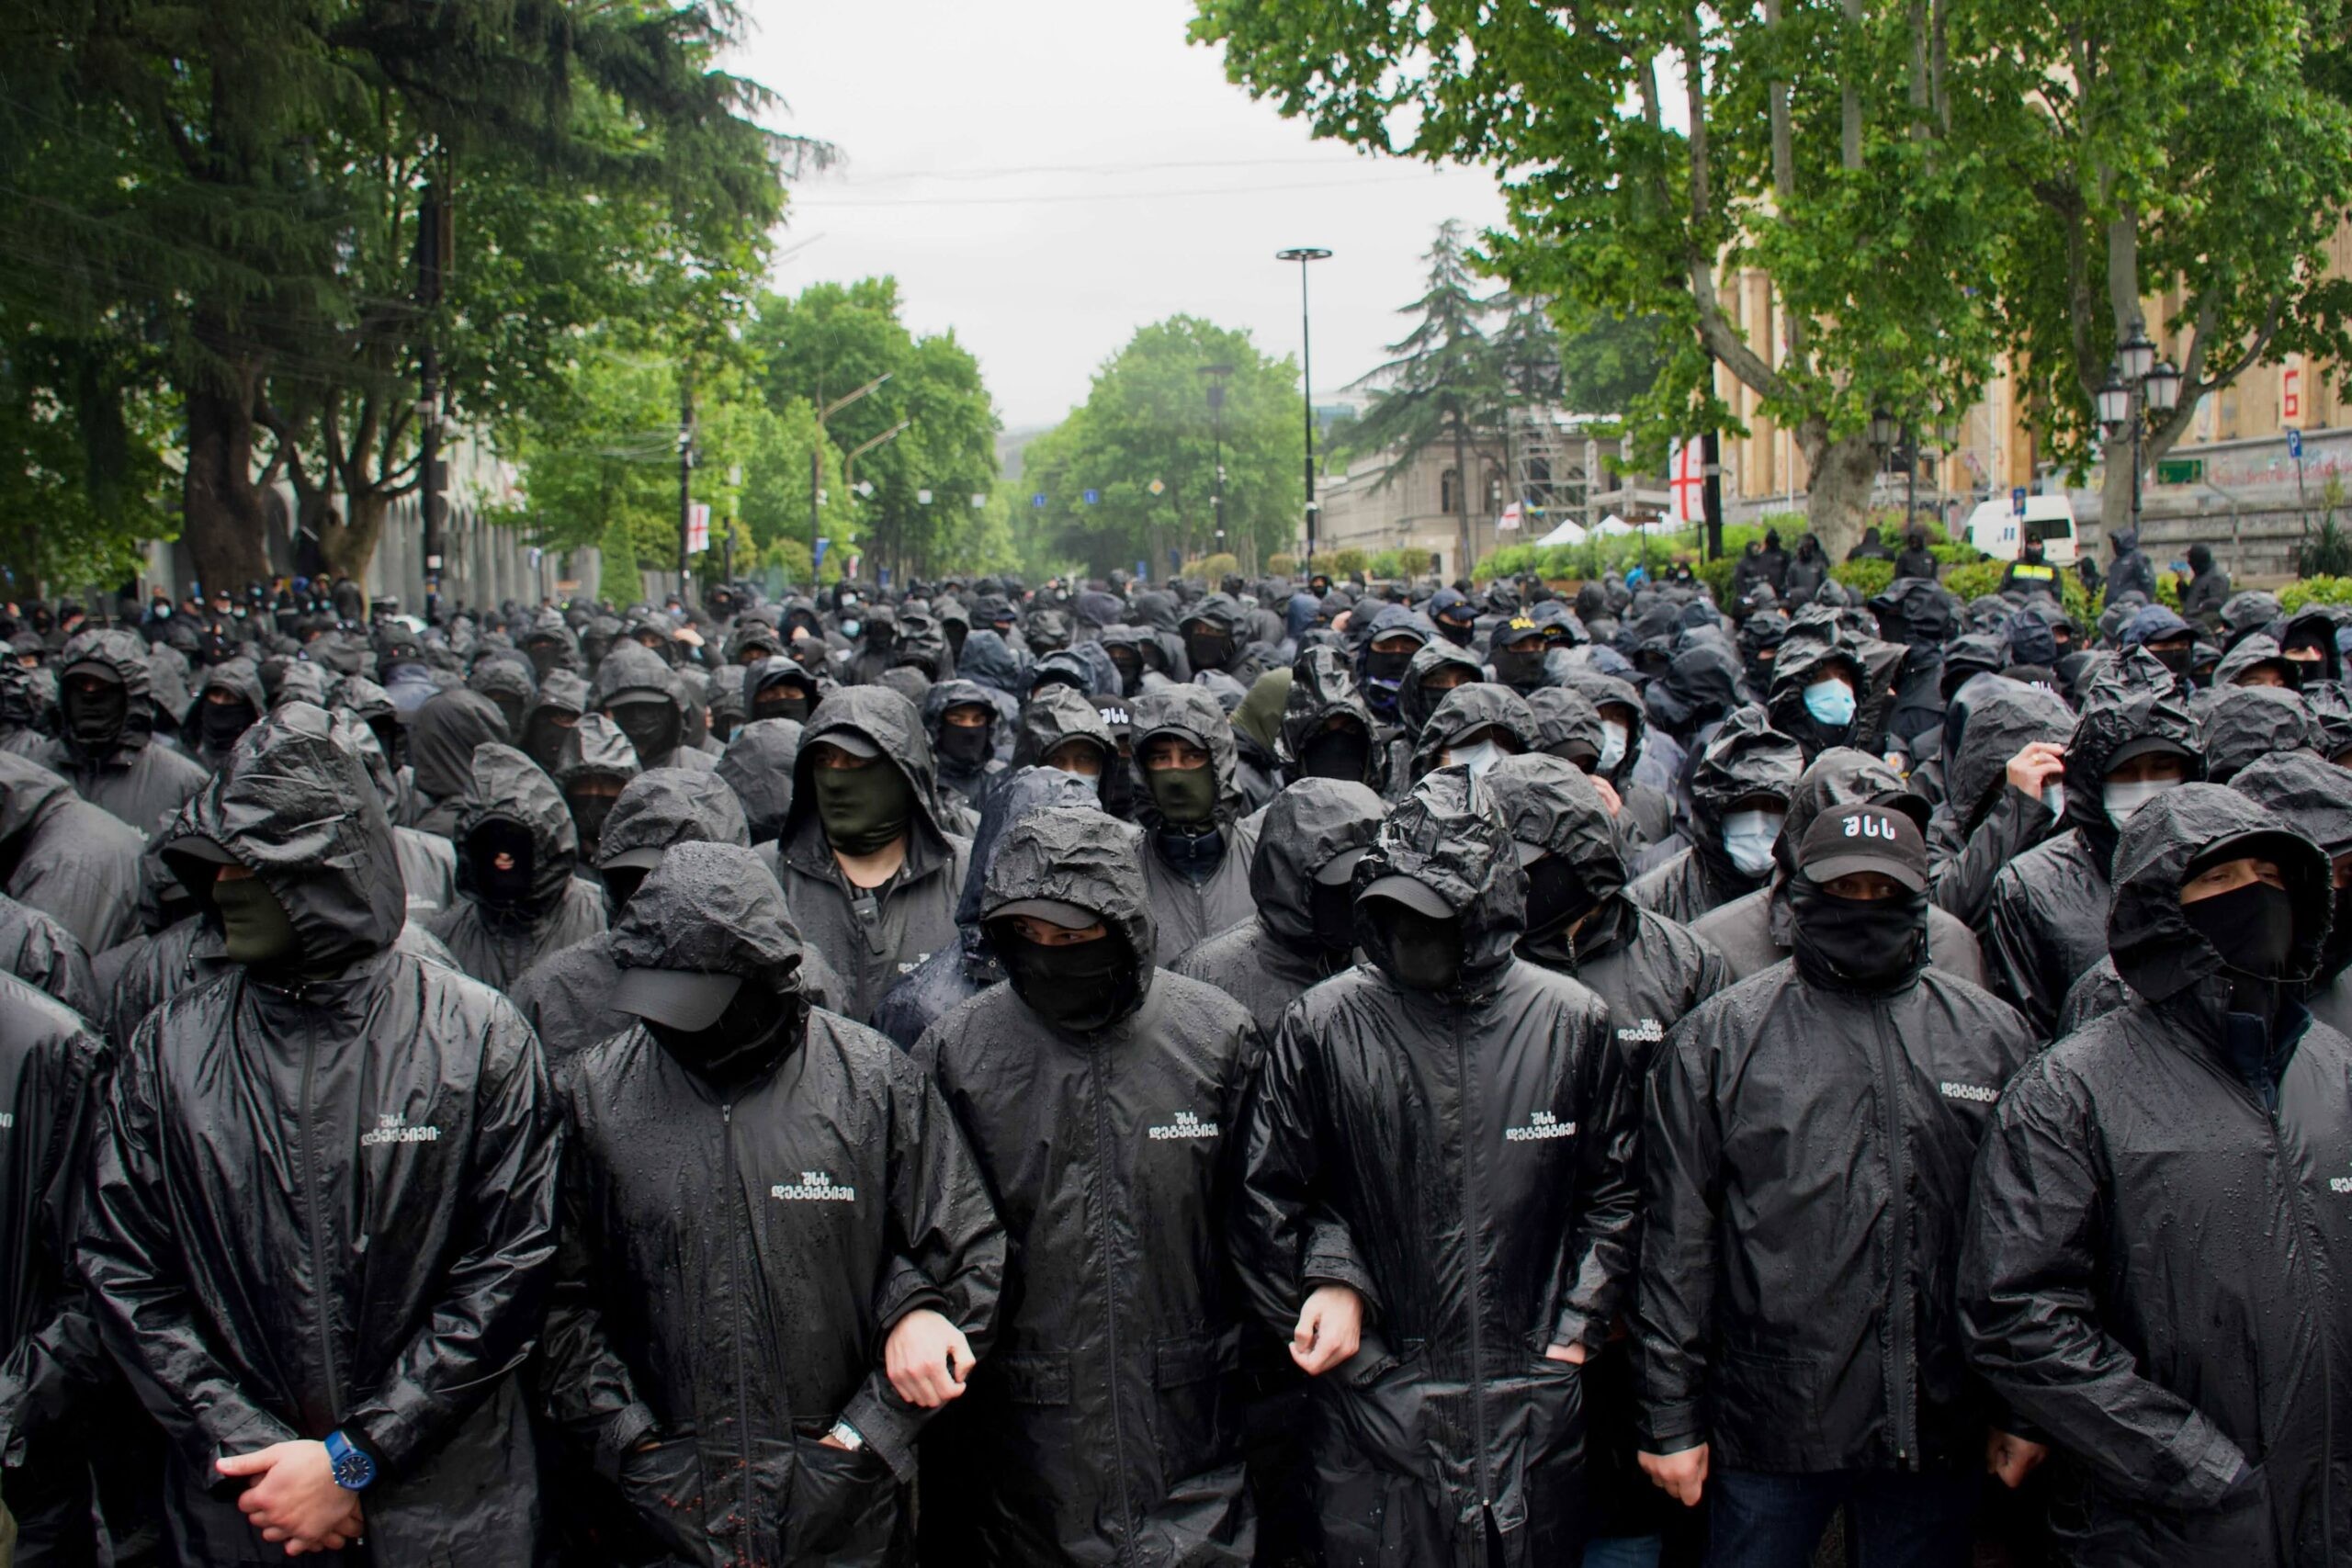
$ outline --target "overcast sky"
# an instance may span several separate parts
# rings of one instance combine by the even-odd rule
[[[752,32],[734,66],[785,98],[783,128],[837,145],[843,166],[797,186],[775,275],[779,288],[895,273],[910,326],[922,333],[952,329],[977,355],[1009,428],[1052,423],[1085,399],[1091,375],[1140,325],[1181,311],[1247,330],[1271,356],[1298,350],[1298,266],[1272,259],[1279,248],[1316,244],[1335,254],[1314,266],[1314,371],[1318,401],[1375,365],[1408,324],[1393,312],[1419,293],[1423,254],[1439,221],[1455,216],[1476,229],[1499,220],[1501,206],[1488,174],[1367,159],[1309,134],[1225,80],[1221,52],[1186,43],[1187,0],[744,0]]]

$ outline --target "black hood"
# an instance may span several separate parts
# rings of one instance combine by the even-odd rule
[[[21,837],[42,819],[76,796],[71,784],[62,777],[23,755],[0,748],[0,860],[13,860]]]
[[[1827,747],[1850,745],[1866,750],[1875,746],[1875,737],[1864,731],[1871,682],[1860,653],[1843,645],[1830,645],[1809,639],[1791,639],[1782,644],[1775,662],[1766,709],[1775,728],[1816,752]],[[1805,688],[1838,668],[1849,676],[1855,694],[1855,719],[1841,732],[1821,731],[1803,701]]]
[[[826,694],[827,682],[788,657],[778,656],[763,660],[742,668],[741,683],[745,714],[754,712],[760,696],[773,687],[787,684],[805,688],[808,694],[811,709]]]
[[[264,881],[283,908],[300,941],[303,965],[311,970],[339,970],[392,946],[406,919],[406,903],[392,826],[359,755],[337,739],[333,716],[314,705],[294,704],[275,711],[246,730],[212,780],[184,808],[159,841],[161,853],[203,908],[210,910],[215,865],[178,852],[185,841],[197,837],[219,844]]]
[[[752,842],[743,809],[732,789],[714,773],[660,768],[641,774],[625,787],[604,822],[597,840],[597,864],[609,865],[622,852],[650,849],[665,851],[677,844],[693,841],[718,843],[749,849]]]
[[[1466,671],[1470,684],[1485,682],[1484,667],[1475,656],[1441,637],[1425,643],[1410,659],[1399,693],[1398,712],[1407,734],[1417,741],[1430,716],[1450,693],[1434,694],[1421,690],[1423,678],[1442,665],[1459,666]]]
[[[988,714],[992,731],[1000,714],[994,695],[987,689],[967,679],[956,678],[935,683],[925,693],[921,711],[927,731],[935,736],[948,708],[966,705],[980,707]]]
[[[1373,883],[1392,874],[1408,877],[1432,889],[1463,922],[1464,957],[1459,991],[1466,997],[1483,994],[1512,961],[1512,952],[1523,930],[1526,881],[1503,818],[1492,795],[1462,767],[1451,765],[1423,776],[1382,824],[1372,849],[1356,869],[1358,944],[1385,966],[1388,960],[1385,932],[1369,916],[1361,894]]]
[[[1013,653],[1001,636],[991,627],[976,623],[956,660],[957,674],[1018,699],[1027,689],[1029,672],[1023,660]]]
[[[1538,750],[1538,724],[1525,698],[1506,686],[1482,682],[1453,688],[1435,709],[1419,732],[1411,763],[1416,777],[1436,767],[1441,754],[1462,738],[1488,728],[1498,728],[1516,739],[1521,752]]]
[[[2314,725],[2309,707],[2290,690],[2258,687],[2220,687],[2201,708],[2199,728],[2199,747],[2205,758],[2207,778],[2217,784],[2227,784],[2245,766],[2273,753],[2303,750],[2312,745]]]
[[[2294,671],[2290,679],[2300,682],[2300,667],[2285,658],[2277,639],[2262,631],[2245,633],[2232,643],[2213,671],[2212,685],[2218,690],[2234,685],[2237,677],[2251,669],[2267,663],[2291,668]]]
[[[2106,811],[2102,795],[2111,759],[2130,741],[2154,737],[2175,743],[2190,756],[2190,779],[2201,779],[2203,765],[2196,737],[2196,726],[2184,693],[2155,656],[2144,648],[2134,648],[2105,662],[2086,690],[2065,758],[2066,821],[2084,834],[2103,863],[2112,858],[2116,830]]]
[[[1787,814],[1773,852],[1781,881],[1795,874],[1797,847],[1820,814],[1851,805],[1872,804],[1893,807],[1911,817],[1924,829],[1928,812],[1923,800],[1910,793],[1903,777],[1883,759],[1849,747],[1826,750],[1804,770],[1787,796]]]
[[[2260,835],[2262,842],[2247,850],[2278,860],[2293,902],[2296,941],[2286,967],[2289,976],[2307,976],[2318,969],[2327,933],[2331,902],[2331,869],[2324,852],[2287,821],[2233,788],[2190,783],[2157,795],[2132,815],[2120,834],[2113,863],[2113,895],[2108,926],[2109,948],[2119,973],[2133,992],[2152,1002],[2164,1002],[2223,974],[2221,955],[2188,924],[2179,899],[2188,868],[2225,840]]]
[[[1290,784],[1277,795],[1265,812],[1250,868],[1250,886],[1259,921],[1285,946],[1304,950],[1315,942],[1315,931],[1308,899],[1317,872],[1340,855],[1371,848],[1387,807],[1373,791],[1358,783],[1311,777]]]
[[[1216,697],[1203,686],[1185,684],[1143,693],[1130,700],[1137,809],[1149,825],[1157,825],[1159,817],[1140,762],[1148,740],[1156,734],[1175,734],[1207,751],[1216,784],[1216,818],[1221,825],[1240,815],[1245,805],[1237,786],[1237,749],[1231,727]]]
[[[686,711],[671,666],[659,654],[630,638],[616,641],[597,666],[592,694],[594,706],[600,712],[622,698],[654,696],[669,701],[677,707],[683,724]]]
[[[538,685],[526,713],[526,731],[532,719],[545,713],[563,714],[576,718],[586,711],[589,687],[585,679],[573,671],[560,668],[551,671]]]
[[[1136,829],[1089,806],[1036,809],[1007,828],[995,844],[984,883],[979,922],[984,925],[1010,904],[1035,898],[1068,903],[1098,915],[1125,944],[1136,980],[1129,993],[1127,1013],[1141,1004],[1149,988],[1156,934],[1142,868],[1143,845]]]
[[[643,771],[633,746],[616,724],[597,713],[583,714],[577,726],[566,734],[554,778],[559,786],[568,788],[577,779],[588,776],[611,776],[628,783]]]
[[[1738,801],[1758,795],[1787,801],[1805,766],[1798,743],[1771,727],[1762,710],[1751,707],[1736,711],[1706,743],[1690,775],[1690,791],[1694,822],[1702,830],[1696,841],[1702,851],[1712,845],[1719,854],[1724,818]]]
[[[553,909],[560,903],[578,863],[578,838],[571,813],[553,780],[519,750],[492,742],[476,750],[453,841],[457,846],[457,886],[461,894],[476,892],[467,842],[477,829],[492,820],[511,821],[530,834],[533,854],[529,908],[536,913]]]
[[[1623,706],[1631,716],[1625,753],[1614,767],[1600,774],[1622,791],[1636,765],[1646,736],[1647,716],[1641,694],[1632,682],[1583,665],[1571,666],[1563,673],[1563,686],[1584,695],[1597,710],[1612,704]]]
[[[2352,852],[2352,773],[2308,751],[2287,751],[2262,759],[2240,770],[2230,786],[2283,819],[2318,845],[2331,859]]]
[[[1370,710],[1360,694],[1345,656],[1336,648],[1317,647],[1302,651],[1293,666],[1289,689],[1285,698],[1275,752],[1279,761],[1288,766],[1297,765],[1305,741],[1321,731],[1333,715],[1343,715],[1357,721],[1368,740],[1379,733]]]
[[[91,665],[122,685],[127,700],[125,717],[118,738],[99,755],[85,756],[73,739],[70,727],[61,722],[60,732],[68,752],[83,762],[99,761],[124,752],[135,752],[145,746],[153,729],[153,683],[147,642],[138,633],[119,628],[82,631],[70,639],[53,663],[61,685],[78,665]],[[254,712],[259,715],[265,705],[257,702]]]
[[[410,732],[408,751],[417,788],[435,801],[454,798],[464,794],[471,776],[471,761],[478,747],[510,742],[503,717],[487,697],[468,689],[453,688],[437,692],[418,709]]]
[[[2075,715],[2052,691],[1996,675],[1986,675],[1972,682],[1965,690],[1967,707],[1958,751],[1945,758],[1946,791],[1954,817],[1964,831],[1973,831],[2007,784],[2007,763],[2027,745],[2038,741],[2064,743],[2075,726]]]
[[[780,839],[789,844],[804,821],[814,821],[816,795],[809,779],[814,764],[812,749],[830,735],[845,732],[865,738],[881,750],[880,765],[895,766],[910,784],[915,821],[943,845],[949,835],[939,816],[937,775],[933,754],[914,704],[896,692],[880,686],[859,686],[842,689],[825,698],[803,728],[800,747],[794,762],[792,795]]]
[[[526,710],[537,694],[537,681],[528,661],[522,655],[492,650],[483,654],[473,666],[467,682],[469,688],[494,700],[502,696],[512,699]]]
[[[1579,768],[1556,757],[1538,755],[1506,758],[1484,780],[1498,803],[1514,841],[1533,847],[1572,867],[1581,884],[1598,902],[1604,902],[1621,892],[1630,880],[1622,840],[1597,788]]]
[[[2333,682],[2341,680],[2344,674],[2342,656],[2335,636],[2339,623],[2332,607],[2315,604],[2288,617],[2275,634],[2282,649],[2291,646],[2299,639],[2316,640],[2324,652],[2319,678]]]
[[[997,846],[1009,828],[1037,811],[1058,807],[1100,809],[1094,788],[1079,776],[1050,767],[1024,767],[1007,773],[987,797],[973,845],[955,918],[968,940],[978,937],[987,876]]]
[[[796,989],[804,952],[800,932],[789,915],[779,884],[753,852],[735,844],[688,841],[671,851],[645,879],[621,913],[611,937],[611,957],[621,969],[650,968],[734,975],[776,994]]]
[[[1590,747],[1597,757],[1603,749],[1606,739],[1602,720],[1596,706],[1583,693],[1567,686],[1545,686],[1527,694],[1526,701],[1537,725],[1536,748],[1557,757],[1559,748],[1572,744]]]
[[[795,719],[757,719],[741,728],[729,741],[714,772],[734,793],[745,814],[752,843],[767,843],[779,839],[790,813],[797,761],[804,727]]]
[[[1057,748],[1072,738],[1091,740],[1101,749],[1107,768],[1118,762],[1118,750],[1114,736],[1092,700],[1058,682],[1038,687],[1023,708],[1012,759],[1013,767],[1038,765]]]
[[[519,645],[527,654],[537,643],[553,647],[556,662],[552,668],[577,673],[581,665],[581,655],[578,638],[559,610],[548,609],[539,614]]]
[[[330,705],[346,711],[362,722],[372,726],[383,720],[396,718],[397,709],[389,694],[381,685],[363,675],[347,674],[335,681],[330,691]]]
[[[1647,690],[1646,700],[1650,716],[1672,731],[1699,727],[1738,705],[1742,665],[1736,650],[1726,638],[1713,631],[1704,630],[1680,637],[1665,676]],[[1795,643],[1785,640],[1777,660],[1783,662],[1792,657]]]

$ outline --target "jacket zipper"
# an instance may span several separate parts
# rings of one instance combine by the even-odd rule
[[[2302,1183],[2290,1175],[2279,1133],[2278,1116],[2257,1100],[2256,1103],[2264,1115],[2272,1144],[2273,1166],[2289,1190],[2301,1230],[2299,1251],[2304,1256],[2303,1275],[2315,1294],[2323,1293],[2311,1256],[2321,1232],[2310,1212]],[[2323,1368],[2322,1389],[2331,1393],[2322,1400],[2323,1438],[2322,1453],[2334,1453],[2335,1372],[2330,1337],[2323,1333],[2318,1343]],[[2319,1513],[2326,1530],[2333,1531],[2332,1465],[2321,1466],[2322,1507]],[[2335,1559],[2335,1541],[2329,1540],[2325,1561]]]
[[[736,1534],[738,1562],[753,1562],[752,1540],[759,1516],[755,1508],[749,1396],[749,1376],[743,1329],[744,1305],[747,1294],[741,1249],[752,1220],[745,1202],[732,1131],[730,1100],[721,1105],[725,1158],[721,1168],[733,1191],[741,1222],[735,1227],[729,1251],[735,1299],[731,1316],[736,1377],[739,1463],[741,1469],[742,1513]]]
[[[1109,1355],[1109,1390],[1114,1449],[1114,1461],[1124,1531],[1119,1551],[1121,1561],[1129,1560],[1135,1535],[1132,1505],[1127,1486],[1126,1450],[1119,1392],[1121,1361],[1116,1305],[1117,1280],[1111,1256],[1110,1229],[1104,1206],[1098,1202],[1096,1209],[1101,1251]],[[1107,1184],[1113,1179],[1112,1151],[1108,1145],[1107,1087],[1103,1080],[1102,1053],[1099,1045],[1088,1051],[1095,1107],[1095,1135],[1098,1180]]]
[[[332,1418],[341,1420],[343,1414],[343,1394],[325,1302],[331,1286],[324,1244],[319,1189],[322,1178],[317,1157],[313,1109],[316,1049],[315,1040],[305,1040],[300,1119],[306,1171],[306,1203],[311,1233],[311,1263],[314,1272],[314,1313]]]
[[[1464,1273],[1468,1291],[1468,1322],[1472,1367],[1468,1382],[1474,1441],[1474,1457],[1482,1526],[1491,1505],[1488,1483],[1482,1334],[1482,1279],[1479,1266],[1480,1211],[1476,1183],[1476,1111],[1468,1049],[1458,1010],[1450,1009],[1462,1094],[1461,1125],[1465,1248]]]
[[[1917,1443],[1912,1405],[1914,1348],[1910,1283],[1907,1187],[1899,1067],[1894,1043],[1884,1019],[1872,1010],[1881,1071],[1880,1097],[1886,1134],[1892,1224],[1889,1308],[1891,1335],[1885,1380],[1894,1425],[1895,1457],[1901,1464],[1909,1465]]]

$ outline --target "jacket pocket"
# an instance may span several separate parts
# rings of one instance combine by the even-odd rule
[[[1407,1339],[1393,1349],[1374,1335],[1366,1334],[1356,1357],[1312,1382],[1329,1424],[1331,1438],[1365,1463],[1423,1482],[1430,1477],[1428,1390],[1421,1362],[1424,1343]]]
[[[831,1447],[813,1438],[797,1438],[792,1504],[785,1532],[791,1561],[796,1563],[854,1564],[887,1562],[899,1519],[901,1489],[886,1463],[869,1447],[854,1451]]]
[[[702,1555],[706,1531],[704,1486],[696,1438],[691,1428],[669,1436],[623,1456],[619,1472],[619,1491],[632,1513],[654,1538],[680,1557],[695,1561]]]
[[[1239,1329],[1236,1326],[1221,1332],[1161,1339],[1155,1345],[1153,1421],[1164,1483],[1172,1488],[1179,1481],[1225,1463],[1238,1447],[1238,1406],[1236,1385],[1239,1359]]]

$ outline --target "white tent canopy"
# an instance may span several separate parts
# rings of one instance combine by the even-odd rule
[[[1533,542],[1539,547],[1579,545],[1586,542],[1589,536],[1587,530],[1572,520],[1564,520],[1544,536]]]

